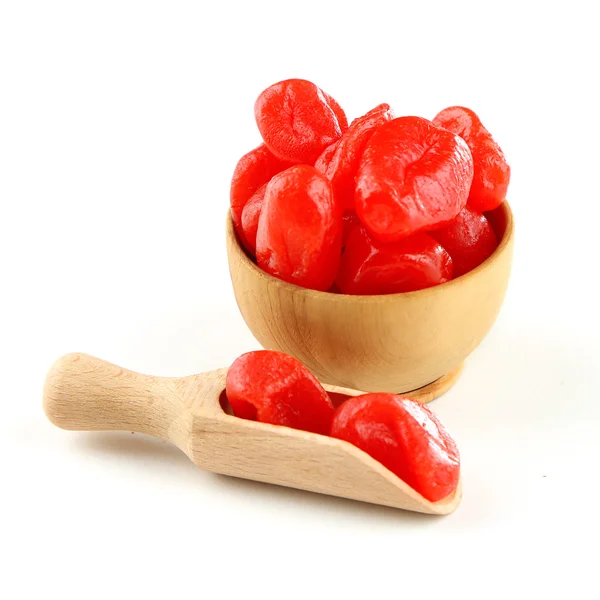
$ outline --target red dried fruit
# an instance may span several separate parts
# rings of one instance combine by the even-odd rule
[[[274,175],[289,167],[290,163],[282,161],[273,155],[263,143],[261,145],[244,155],[238,162],[235,168],[230,187],[230,200],[232,220],[237,233],[244,245],[248,246],[243,234],[242,221],[242,213],[245,205],[258,189],[263,185],[269,182]]]
[[[266,144],[273,153],[281,159],[295,163],[313,164],[323,149],[338,139],[347,125],[347,120],[339,104],[334,101],[317,86],[309,81],[298,79],[290,79],[272,85],[260,94],[255,105],[255,117],[260,132]]]
[[[427,234],[417,234],[395,243],[385,244],[371,238],[363,227],[353,229],[342,256],[336,282],[343,293],[359,295],[372,295],[409,292],[434,286],[449,281],[452,277],[452,260],[449,254],[437,241]]]
[[[454,279],[475,268],[489,257],[497,247],[497,239],[492,227],[484,215],[466,206],[452,222],[442,229],[430,232],[431,237],[437,240],[452,258]]]
[[[308,369],[297,359],[284,353],[272,351],[256,351],[244,354],[234,361],[227,373],[226,384],[226,393],[227,399],[234,413],[238,417],[328,435],[334,408],[327,393]]]
[[[254,255],[256,251],[256,239],[260,214],[264,200],[267,184],[263,184],[248,201],[244,207],[242,214],[242,229],[244,237],[247,243],[248,248]]]
[[[479,118],[471,109],[455,106],[443,110],[432,120],[435,125],[451,131],[466,141],[472,153],[474,165],[474,174],[468,201],[469,207],[481,212],[495,209],[504,201],[510,180],[510,168],[500,147],[494,140],[488,130],[484,127]]]
[[[335,412],[331,428],[331,436],[350,442],[381,463],[429,501],[434,502],[444,499],[456,490],[460,474],[460,459],[457,446],[437,417],[425,406],[414,400],[392,394],[374,393],[351,398],[342,403]]]
[[[337,142],[326,148],[315,163],[315,167],[319,170],[331,181],[335,193],[342,201],[346,210],[354,210],[355,177],[359,166],[359,162],[368,141],[378,127],[394,118],[393,112],[388,104],[380,104],[363,116],[354,120],[348,129]]]
[[[503,239],[506,230],[507,222],[507,216],[503,209],[504,208],[499,207],[491,211],[487,211],[483,213],[486,218],[490,224],[496,235],[497,240],[500,241]]]
[[[325,174],[333,157],[337,150],[337,142],[334,143],[326,147],[315,161],[314,166],[321,173]]]
[[[354,211],[346,211],[343,216],[343,225],[342,244],[342,248],[345,247],[352,231],[361,224],[359,219]]]
[[[367,144],[361,160],[356,180],[356,212],[371,235],[383,242],[395,242],[415,233],[433,229],[454,218],[466,204],[473,174],[473,161],[467,144],[457,135],[433,125],[430,121],[417,117],[401,117],[385,123],[374,132]]]
[[[259,222],[256,244],[257,263],[264,270],[279,278],[303,287],[324,291],[332,285],[340,261],[342,232],[342,211],[332,192],[330,182],[312,166],[297,165],[275,176],[267,187]]]
[[[322,90],[321,90],[327,101],[327,102],[333,111],[338,121],[342,134],[348,129],[348,122],[347,117],[344,111],[336,100],[331,96]]]

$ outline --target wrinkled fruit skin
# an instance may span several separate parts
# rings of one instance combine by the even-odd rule
[[[331,428],[331,436],[350,442],[381,463],[426,499],[433,502],[446,498],[456,490],[460,473],[460,459],[456,444],[434,414],[425,406],[414,400],[391,394],[375,393],[351,398],[342,403],[335,412]]]
[[[277,425],[328,435],[334,409],[327,393],[316,379],[300,361],[284,353],[272,351],[257,351],[244,354],[233,363],[227,373],[226,386],[226,397],[236,417]]]
[[[337,285],[344,294],[371,295],[409,292],[427,288],[449,281],[453,274],[452,260],[449,254],[434,238],[427,234],[416,234],[397,243],[384,244],[371,238],[363,227],[353,229],[343,253],[336,281]]]
[[[348,122],[347,117],[344,111],[336,100],[331,96],[322,90],[321,90],[327,102],[333,111],[338,121],[342,134],[348,129]]]
[[[468,200],[469,207],[480,212],[494,210],[505,200],[510,179],[510,168],[500,147],[493,139],[491,135],[474,112],[467,108],[455,106],[444,109],[433,119],[433,123],[458,135],[467,143],[472,153],[474,165],[474,176]]]
[[[256,251],[256,241],[259,219],[266,191],[267,183],[260,187],[248,201],[244,207],[242,214],[242,227],[243,235],[247,243],[248,248],[254,255]]]
[[[334,143],[326,147],[315,161],[314,165],[317,170],[326,176],[327,176],[327,171],[332,160],[337,150],[337,142]]]
[[[260,187],[269,182],[273,176],[291,166],[288,162],[282,161],[271,153],[265,145],[261,145],[246,154],[238,161],[233,174],[230,189],[230,203],[232,220],[237,233],[244,246],[250,248],[243,234],[242,223],[242,215],[245,205]]]
[[[466,204],[473,176],[473,161],[467,144],[458,136],[419,117],[401,117],[384,124],[375,131],[368,142],[361,159],[356,181],[355,201],[357,214],[372,236],[383,242],[395,242],[416,233],[438,228],[455,217]]]
[[[448,253],[452,259],[454,270],[453,275],[455,279],[473,269],[483,262],[493,253],[497,246],[497,239],[494,230],[484,215],[466,206],[451,223],[444,228],[430,232],[431,237],[435,238]]]
[[[324,291],[328,289],[334,281],[340,259],[342,236],[342,210],[332,191],[329,181],[313,167],[305,165],[297,165],[275,176],[267,187],[259,221],[256,243],[256,256],[258,265],[267,272],[281,279],[307,288]]]
[[[315,167],[323,173],[332,183],[334,192],[342,201],[346,210],[354,210],[354,202],[355,178],[364,149],[369,139],[377,128],[394,118],[393,112],[388,104],[380,104],[360,118],[354,120],[348,129],[337,142],[326,148],[315,163]]]
[[[339,104],[314,84],[308,81],[299,79],[290,79],[272,85],[260,94],[255,104],[255,116],[258,128],[265,143],[273,154],[286,161],[313,165],[315,161],[324,149],[338,139],[347,126],[347,119]]]

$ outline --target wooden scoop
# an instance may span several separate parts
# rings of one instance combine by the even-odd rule
[[[221,407],[227,368],[181,378],[165,378],[142,375],[84,354],[67,354],[53,364],[47,376],[44,388],[43,408],[51,422],[66,430],[118,430],[135,431],[156,436],[171,442],[183,450],[194,463],[203,469],[213,472],[430,514],[446,514],[455,510],[461,499],[461,483],[454,495],[436,503],[430,503],[381,464],[359,449],[344,441],[294,429],[244,420],[226,413]],[[353,396],[362,392],[325,385],[327,391]],[[431,394],[432,390],[412,394],[419,400],[419,393]],[[442,382],[438,385],[450,387],[451,382]]]

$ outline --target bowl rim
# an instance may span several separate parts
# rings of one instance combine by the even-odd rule
[[[269,284],[308,296],[325,300],[363,303],[386,302],[403,299],[430,296],[441,293],[451,287],[463,284],[497,262],[510,245],[514,237],[514,222],[513,213],[507,199],[495,210],[502,209],[506,219],[506,224],[503,236],[495,250],[488,258],[475,268],[460,276],[444,283],[420,290],[388,294],[370,295],[355,295],[316,290],[296,285],[278,278],[262,270],[249,256],[241,244],[238,236],[234,228],[230,210],[228,209],[226,227],[226,240],[228,248],[233,248],[235,253],[243,263],[259,277],[266,280]]]

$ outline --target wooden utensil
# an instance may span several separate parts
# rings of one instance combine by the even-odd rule
[[[323,382],[362,390],[403,393],[424,386],[456,369],[485,337],[496,319],[505,296],[511,267],[514,236],[512,212],[506,201],[488,216],[501,242],[494,253],[477,268],[447,283],[415,292],[373,296],[353,296],[309,290],[278,279],[261,270],[243,250],[228,217],[226,237],[229,265],[233,288],[241,314],[252,333],[264,348],[283,351],[298,358]]]
[[[84,354],[68,354],[53,364],[46,378],[43,397],[44,410],[52,423],[66,430],[125,430],[149,434],[168,440],[183,450],[196,465],[208,471],[429,514],[446,514],[455,510],[461,499],[461,484],[453,496],[435,503],[429,502],[383,466],[365,453],[347,442],[307,432],[240,419],[226,413],[221,407],[227,368],[181,378],[162,378],[139,374]],[[418,399],[429,400],[452,384],[451,377],[413,394]],[[362,392],[326,385],[327,391],[354,396]]]

